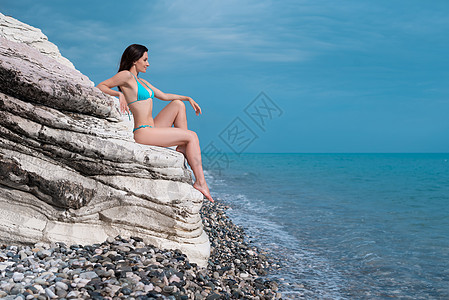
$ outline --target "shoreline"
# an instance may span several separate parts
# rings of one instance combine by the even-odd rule
[[[178,250],[163,250],[144,243],[137,236],[126,239],[120,237],[110,238],[100,244],[67,246],[62,243],[45,244],[40,242],[32,246],[14,246],[0,245],[0,298],[9,299],[54,299],[58,298],[77,299],[191,299],[199,300],[230,299],[281,299],[277,283],[265,277],[270,266],[269,258],[256,247],[250,245],[245,241],[246,235],[243,229],[232,222],[226,214],[227,206],[223,204],[204,202],[201,211],[204,229],[209,236],[211,244],[211,254],[207,268],[200,268],[195,264],[188,261],[186,256]]]

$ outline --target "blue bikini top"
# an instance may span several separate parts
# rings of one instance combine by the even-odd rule
[[[128,103],[128,106],[133,103],[140,101],[142,101],[155,98],[154,97],[154,92],[144,81],[145,86],[151,91],[151,96],[150,93],[139,81],[135,75],[131,73],[134,77],[136,80],[138,89],[137,92],[137,100],[136,100],[132,102]]]

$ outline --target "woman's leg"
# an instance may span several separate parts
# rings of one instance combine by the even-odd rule
[[[195,132],[185,129],[164,127],[166,128],[154,127],[156,128],[141,128],[134,133],[134,138],[137,143],[164,147],[168,147],[181,144],[185,145],[186,158],[195,176],[195,182],[193,186],[198,190],[212,202],[214,202],[213,198],[211,197],[209,189],[206,183],[203,171],[201,157],[201,152],[198,138]]]
[[[184,102],[180,100],[173,100],[166,106],[162,109],[154,119],[155,127],[172,127],[173,124],[175,128],[188,129],[187,125],[186,108]],[[176,149],[177,151],[183,153],[186,157],[186,144],[180,144]]]

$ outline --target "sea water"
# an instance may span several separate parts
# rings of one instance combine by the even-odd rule
[[[270,275],[281,283],[280,288],[284,298],[353,299],[449,299],[449,154],[244,154],[238,155],[228,154],[231,162],[227,168],[217,169],[206,167],[206,173],[213,196],[230,206],[228,214],[235,223],[244,227],[254,243],[280,262],[280,269],[274,268]]]

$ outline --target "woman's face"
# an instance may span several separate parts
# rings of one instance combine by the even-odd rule
[[[135,63],[136,67],[136,71],[139,72],[145,73],[148,66],[149,66],[148,59],[148,55],[146,51],[141,58]]]

